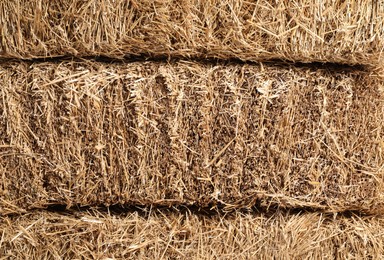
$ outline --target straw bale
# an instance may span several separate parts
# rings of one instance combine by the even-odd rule
[[[61,213],[47,212],[33,212],[26,215],[0,218],[0,254],[7,259],[149,259],[317,259],[382,259],[384,255],[384,221],[383,217],[363,218],[354,215],[350,217],[325,215],[317,213],[302,213],[290,214],[278,212],[271,215],[251,213],[235,213],[227,216],[219,215],[192,214],[187,211],[156,210],[144,213],[136,212],[114,215],[93,210],[86,212]]]
[[[79,205],[172,205],[223,206],[228,209],[245,208],[253,206],[306,207],[328,211],[358,210],[370,213],[383,210],[384,137],[383,132],[384,113],[383,82],[371,72],[318,66],[298,66],[278,64],[235,64],[179,62],[165,63],[154,62],[108,63],[85,61],[66,61],[54,63],[4,63],[0,65],[0,215],[56,204],[70,206]]]
[[[144,0],[30,0],[8,1],[2,0],[0,4],[0,57],[25,59],[55,57],[64,55],[85,56],[104,56],[119,58],[134,56],[236,59],[258,61],[277,59],[305,62],[315,61],[337,63],[375,65],[384,61],[384,0],[295,0],[262,0],[254,1],[232,0],[179,0],[158,0],[154,1]]]

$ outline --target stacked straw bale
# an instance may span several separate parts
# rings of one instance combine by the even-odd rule
[[[67,258],[103,259],[254,258],[384,259],[384,217],[363,217],[350,213],[384,214],[384,0],[262,0],[254,1],[232,0],[155,0],[30,0],[0,1],[0,258],[34,259]],[[82,58],[68,60],[68,56]]]
[[[185,212],[158,210],[143,214],[136,212],[124,214],[112,215],[93,210],[89,212],[60,213],[46,212],[31,212],[22,216],[4,217],[0,219],[0,254],[7,259],[72,259],[76,258],[95,259],[256,259],[382,259],[384,255],[384,221],[383,217],[363,218],[359,217],[329,216],[315,213],[290,214],[278,212],[272,215],[260,214],[246,214],[236,213],[228,216],[195,214]]]
[[[28,59],[64,56],[104,56],[120,58],[138,55],[152,57],[215,58],[260,61],[279,59],[304,62],[312,62],[316,61],[338,63],[374,65],[384,61],[384,0],[378,0],[278,0],[245,1],[241,0],[159,0],[155,1],[143,0],[106,0],[102,1],[90,0],[20,0],[18,1],[0,1],[0,57]]]
[[[54,63],[3,62],[0,69],[0,214],[14,213],[55,204],[70,206],[77,205],[110,205],[114,204],[157,205],[195,205],[205,207],[221,204],[229,209],[254,206],[307,207],[329,211],[358,210],[371,213],[383,210],[384,137],[383,132],[384,111],[383,82],[370,72],[339,68],[261,64],[207,64],[188,62],[159,63],[151,62],[116,63],[112,64],[88,61],[67,61]]]

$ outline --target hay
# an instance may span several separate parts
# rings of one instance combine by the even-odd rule
[[[133,212],[121,215],[103,213],[94,211],[69,213],[35,212],[21,216],[0,218],[0,254],[7,259],[150,259],[312,259],[380,259],[384,257],[384,219],[380,217],[370,218],[331,216],[314,213],[289,214],[280,212],[270,215],[249,213],[245,214],[237,213],[225,216],[217,215],[192,214],[188,212],[158,210],[145,213]]]
[[[377,64],[384,61],[384,0],[358,0],[327,0],[323,1],[307,0],[271,0],[251,1],[233,0],[183,1],[163,0],[159,1],[137,0],[107,0],[103,1],[63,0],[20,0],[20,1],[0,1],[0,56],[8,58],[13,57],[25,59],[53,57],[66,55],[85,56],[104,56],[119,58],[135,55],[142,55],[148,57],[170,57],[235,59],[258,61],[277,59],[306,62],[314,61],[353,64]]]
[[[87,61],[83,62],[68,61],[60,63],[3,63],[0,69],[0,214],[14,213],[55,204],[71,206],[77,205],[173,205],[224,206],[228,209],[256,206],[307,207],[328,211],[357,210],[371,212],[381,211],[383,206],[384,140],[383,134],[384,106],[382,91],[383,81],[368,72],[333,68],[283,65],[270,65],[202,64],[186,62],[169,63],[144,62],[111,64]]]

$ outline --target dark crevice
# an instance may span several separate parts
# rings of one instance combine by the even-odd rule
[[[358,210],[349,210],[338,212],[332,212],[315,208],[307,207],[285,208],[277,206],[265,208],[267,207],[254,206],[250,208],[226,209],[224,205],[217,205],[210,207],[200,207],[192,205],[157,206],[155,205],[122,205],[100,206],[85,206],[75,205],[69,208],[65,205],[61,204],[52,204],[45,208],[35,209],[31,209],[23,213],[6,214],[6,216],[10,217],[22,215],[35,212],[44,211],[66,215],[80,215],[89,212],[98,212],[118,217],[123,217],[129,214],[136,213],[143,217],[147,217],[153,212],[162,211],[160,212],[170,214],[174,213],[191,214],[207,217],[222,216],[231,216],[235,214],[241,214],[262,215],[266,217],[271,217],[278,212],[289,215],[300,215],[308,213],[320,213],[326,216],[335,216],[348,217],[356,216],[360,217],[367,216],[375,216],[371,214],[366,214]]]
[[[227,65],[232,64],[247,65],[258,65],[263,64],[276,67],[287,66],[293,66],[299,68],[305,68],[313,70],[317,70],[319,69],[326,70],[330,72],[342,72],[365,71],[370,71],[373,67],[366,65],[353,65],[325,62],[314,62],[308,63],[274,59],[263,61],[264,62],[246,61],[235,58],[224,59],[200,57],[188,58],[173,56],[175,57],[163,56],[154,56],[150,57],[142,55],[143,56],[135,56],[131,55],[121,59],[120,59],[103,56],[72,57],[67,56],[63,56],[44,58],[25,59],[7,58],[0,58],[0,62],[19,62],[21,61],[33,64],[34,63],[51,62],[49,63],[75,62],[97,62],[109,64],[123,64],[137,62],[171,63],[182,61],[196,62],[205,65]]]

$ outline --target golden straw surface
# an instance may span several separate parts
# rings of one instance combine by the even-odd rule
[[[378,259],[384,258],[384,232],[384,219],[380,217],[362,218],[355,216],[348,217],[315,213],[287,213],[277,212],[273,214],[235,213],[228,215],[207,215],[196,213],[162,210],[155,210],[145,213],[135,212],[113,215],[92,210],[71,213],[33,212],[24,215],[0,218],[0,255],[8,259],[77,259],[81,258],[92,259],[253,259]]]
[[[149,205],[195,205],[205,207],[221,204],[229,209],[253,206],[306,207],[335,212],[349,210],[368,212],[383,211],[383,181],[384,149],[383,126],[384,116],[383,81],[370,72],[338,68],[263,64],[255,65],[221,64],[205,64],[189,62],[160,63],[152,62],[114,63],[64,61],[55,63],[2,63],[0,69],[0,214],[20,212],[53,204],[72,205]]]
[[[236,59],[256,61],[279,59],[302,62],[323,62],[372,65],[383,64],[384,58],[384,0],[260,0],[256,1],[232,0],[183,0],[179,1],[167,0],[100,0],[29,0],[9,1],[1,0],[0,5],[0,57],[29,59],[61,56],[65,55],[84,56],[104,56],[119,58],[135,55],[147,57],[167,57]]]

